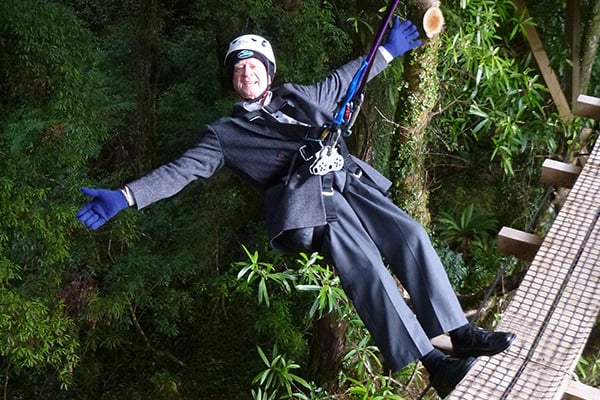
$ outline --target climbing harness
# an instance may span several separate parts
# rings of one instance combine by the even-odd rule
[[[343,102],[334,117],[332,122],[325,126],[318,141],[321,147],[313,156],[315,158],[310,167],[309,172],[314,175],[324,175],[329,172],[341,170],[344,165],[344,159],[338,150],[338,145],[340,138],[351,134],[351,128],[355,121],[363,101],[364,97],[364,87],[370,70],[378,48],[381,42],[395,10],[399,3],[399,0],[390,0],[386,9],[386,14],[381,24],[378,32],[367,56],[355,74],[349,86]]]

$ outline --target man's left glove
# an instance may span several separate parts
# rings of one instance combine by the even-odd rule
[[[82,188],[83,193],[94,198],[89,202],[83,206],[77,214],[77,218],[91,229],[95,230],[102,226],[107,221],[129,205],[124,193],[120,190],[112,190],[100,189]]]
[[[403,21],[401,24],[400,17],[396,16],[392,27],[389,33],[387,40],[383,45],[383,46],[394,58],[400,56],[408,51],[421,45],[421,41],[419,39],[419,34],[416,26],[409,20]]]

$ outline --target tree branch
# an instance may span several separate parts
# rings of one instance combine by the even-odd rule
[[[130,300],[128,300],[128,304],[131,316],[137,331],[143,339],[145,343],[147,348],[158,355],[162,357],[162,356],[166,357],[172,361],[183,367],[186,365],[180,360],[172,354],[168,352],[156,349],[152,346],[144,331],[140,325]]]

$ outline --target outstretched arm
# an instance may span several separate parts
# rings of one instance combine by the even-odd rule
[[[301,92],[325,110],[335,110],[346,94],[349,86],[356,73],[363,63],[365,57],[363,57],[349,62],[337,69],[325,79],[313,85],[293,85],[297,91]],[[392,26],[389,31],[386,41],[378,50],[369,73],[368,80],[372,79],[386,68],[389,62],[422,44],[417,27],[409,20],[401,21],[399,17],[396,17]]]
[[[140,209],[161,199],[172,196],[192,181],[201,178],[208,178],[224,165],[224,157],[217,137],[212,128],[208,127],[198,144],[187,151],[178,159],[156,169],[145,176],[127,184],[123,189],[115,190],[82,188],[82,192],[93,198],[90,202],[83,206],[77,214],[77,218],[86,225],[94,230],[99,228],[123,209],[129,206],[135,206]]]

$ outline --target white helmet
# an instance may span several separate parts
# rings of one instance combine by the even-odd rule
[[[266,66],[268,71],[273,75],[276,70],[276,63],[273,51],[271,45],[268,40],[258,35],[251,34],[247,34],[235,38],[230,44],[226,54],[224,62],[227,67],[232,70],[233,66],[237,60],[246,58],[255,57],[264,62],[267,61],[271,63],[272,71],[268,64]],[[232,57],[236,56],[235,59]]]

